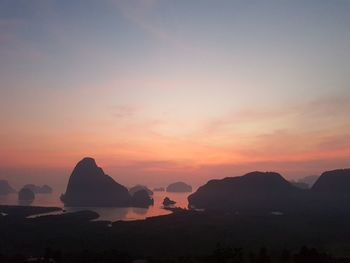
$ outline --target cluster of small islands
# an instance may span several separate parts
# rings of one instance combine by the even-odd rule
[[[34,200],[36,194],[51,194],[53,190],[52,189],[51,187],[47,185],[39,186],[32,184],[26,184],[18,191],[18,197],[19,203],[30,201]],[[0,196],[5,195],[12,194],[17,192],[6,180],[0,180]]]
[[[70,177],[67,187],[66,193],[62,194],[60,198],[66,207],[137,207],[146,208],[154,204],[153,195],[153,191],[174,193],[191,193],[193,187],[183,182],[177,182],[169,184],[166,188],[162,187],[155,188],[152,190],[143,185],[138,185],[128,188],[116,182],[110,176],[106,175],[102,169],[98,166],[93,158],[84,158],[75,167]],[[53,190],[50,186],[46,185],[41,186],[37,186],[33,184],[27,184],[18,191],[18,200],[20,204],[30,204],[35,198],[35,194],[51,194]],[[4,195],[16,193],[16,190],[5,180],[0,180],[0,195]],[[163,202],[163,206],[170,206],[177,203],[166,196]]]
[[[0,229],[6,238],[6,241],[0,239],[0,255],[14,255],[19,248],[25,261],[29,256],[36,255],[31,262],[271,262],[350,262],[350,229],[347,225],[350,221],[350,169],[341,169],[325,172],[318,177],[308,178],[312,181],[312,188],[301,182],[289,182],[276,172],[253,172],[240,176],[211,180],[193,192],[192,187],[184,182],[174,183],[165,188],[155,188],[151,190],[142,185],[137,185],[129,189],[118,183],[98,166],[93,158],[83,158],[75,167],[69,179],[66,190],[60,198],[66,207],[148,207],[154,204],[153,191],[188,192],[188,208],[176,208],[176,201],[166,197],[163,201],[164,207],[174,212],[169,215],[152,217],[145,220],[112,222],[94,221],[99,215],[89,210],[73,213],[67,213],[30,218],[30,215],[60,210],[61,208],[0,205]],[[49,186],[26,185],[18,193],[19,200],[33,200],[36,194],[47,194],[53,192]],[[301,245],[313,246],[312,250],[304,246],[303,250],[309,257],[307,261],[298,261],[292,254],[298,255]],[[0,194],[14,193],[16,191],[5,181],[0,181]],[[111,260],[91,260],[101,253],[111,253],[115,253]],[[277,253],[287,250],[290,256],[285,260],[278,260]],[[50,248],[50,261],[41,261],[40,255]],[[81,261],[84,257],[81,253],[92,253],[90,259]],[[53,249],[59,250],[60,256],[54,256]],[[337,255],[331,257],[330,251]],[[8,260],[13,258],[3,256]],[[320,261],[314,261],[317,256]],[[266,247],[272,251],[267,252]],[[145,261],[134,261],[138,259]]]

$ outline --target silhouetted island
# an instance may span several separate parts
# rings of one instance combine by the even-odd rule
[[[9,181],[4,180],[0,180],[0,195],[5,195],[13,193],[17,192],[10,186],[11,185],[7,182]]]
[[[147,191],[143,189],[142,189],[140,190],[139,190],[132,195],[132,206],[136,207],[140,207],[145,208],[150,206],[154,204],[154,200],[152,199]]]
[[[167,192],[192,192],[192,187],[189,185],[183,182],[175,182],[177,183],[173,183],[169,185],[168,186],[166,189]]]
[[[95,160],[92,158],[84,158],[75,167],[70,177],[67,188],[66,193],[61,195],[61,200],[64,202],[65,206],[80,206],[85,207],[89,206],[110,207],[110,206],[123,207],[130,206],[132,201],[128,189],[122,185],[118,183],[112,178],[104,173],[105,172],[101,168],[97,166]]]
[[[132,196],[137,192],[141,190],[145,190],[150,196],[154,194],[153,193],[150,189],[143,185],[137,185],[135,186],[130,188],[129,191],[130,195],[132,195]]]
[[[47,185],[39,186],[32,184],[28,184],[23,187],[23,188],[27,188],[34,192],[36,194],[51,194],[53,190],[52,189],[51,187]]]
[[[35,195],[33,191],[27,188],[23,188],[19,191],[18,196],[18,200],[23,201],[31,201],[35,199]]]
[[[176,204],[176,202],[167,197],[165,197],[162,204],[165,206],[170,206]]]

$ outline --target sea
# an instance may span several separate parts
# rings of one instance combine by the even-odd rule
[[[29,206],[55,207],[59,207],[64,209],[67,213],[88,210],[94,211],[101,216],[96,220],[103,220],[115,222],[120,220],[124,221],[143,220],[149,217],[171,214],[171,211],[163,209],[162,203],[165,197],[168,197],[172,200],[176,201],[175,207],[187,208],[188,204],[187,197],[192,193],[180,193],[158,192],[154,192],[153,197],[154,201],[154,205],[147,208],[125,207],[126,208],[108,207],[64,207],[63,203],[60,200],[61,193],[57,193],[53,192],[52,194],[36,194],[35,199]],[[8,194],[10,195],[0,196],[0,205],[23,205],[18,200],[18,194]],[[63,212],[53,212],[52,214],[58,214]],[[34,216],[40,216],[39,214]]]

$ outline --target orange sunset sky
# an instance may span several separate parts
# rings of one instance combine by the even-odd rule
[[[144,0],[68,1],[34,1],[0,1],[0,179],[7,179],[15,185],[22,185],[30,182],[51,184],[63,187],[76,162],[86,156],[94,157],[105,172],[126,185],[140,183],[158,187],[176,180],[183,180],[198,186],[211,178],[239,175],[253,170],[278,171],[290,180],[332,169],[350,167],[350,30],[350,1],[191,1]]]

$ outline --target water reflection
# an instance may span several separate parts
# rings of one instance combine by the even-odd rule
[[[115,221],[120,220],[126,217],[128,213],[128,208],[124,208],[104,207],[65,207],[66,213],[75,212],[86,210],[90,210],[95,212],[99,214],[100,217],[94,221],[98,220],[111,221]]]
[[[143,215],[147,214],[149,208],[139,208],[133,207],[132,209],[135,214]]]
[[[162,208],[163,207],[162,203],[165,197],[168,197],[176,202],[176,206],[184,208],[187,208],[188,203],[187,198],[190,193],[176,193],[158,192],[154,192],[153,199],[154,197],[154,205],[147,208],[125,207],[127,208],[103,207],[64,207],[59,198],[60,193],[46,194],[37,194],[35,199],[31,204],[26,203],[22,203],[19,205],[45,206],[60,207],[65,209],[67,213],[85,210],[91,210],[96,212],[101,216],[96,220],[117,221],[122,220],[126,221],[135,220],[141,220],[150,217],[169,214],[171,212]],[[0,196],[0,204],[15,205],[19,204],[17,194],[12,194],[5,196]],[[64,213],[63,211],[58,213]]]

